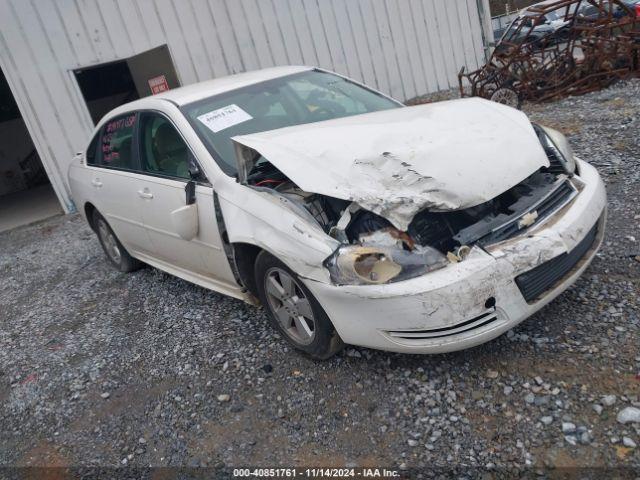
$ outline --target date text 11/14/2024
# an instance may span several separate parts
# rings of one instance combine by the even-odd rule
[[[382,468],[319,468],[242,468],[233,470],[233,476],[236,478],[305,478],[309,479],[350,478],[399,478],[400,474],[397,470]]]

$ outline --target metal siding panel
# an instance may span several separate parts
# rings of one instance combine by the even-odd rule
[[[259,7],[255,0],[235,0],[242,5],[244,16],[244,21],[247,28],[252,39],[252,45],[258,60],[259,68],[265,68],[274,66],[275,64],[272,52],[265,32],[264,25],[261,18]]]
[[[347,10],[347,3],[343,0],[333,0],[331,3],[337,30],[341,41],[341,45],[347,68],[350,76],[360,81],[364,81],[364,77],[361,59],[358,54],[355,42],[354,34],[349,14]]]
[[[57,91],[64,91],[64,87],[61,83],[60,72],[55,60],[50,54],[52,48],[44,31],[40,29],[37,20],[37,13],[32,8],[30,2],[12,3],[11,13],[15,21],[15,30],[6,28],[7,38],[14,34],[14,40],[21,39],[26,48],[26,55],[21,55],[17,62],[26,85],[33,86],[31,93],[40,104],[48,104],[51,108],[43,110],[43,115],[47,116],[48,124],[54,132],[57,128],[58,132],[52,140],[60,151],[72,150],[71,143],[66,129],[61,127],[68,121],[72,122],[75,119],[61,116],[57,103],[67,100],[62,96],[53,94]],[[35,52],[46,52],[46,55],[37,56]]]
[[[253,38],[250,34],[246,20],[244,10],[241,4],[238,0],[225,0],[225,4],[229,17],[231,28],[241,56],[244,70],[253,70],[261,68],[260,63],[257,56]]]
[[[295,29],[293,17],[287,0],[271,0],[279,27],[283,38],[284,44],[289,62],[294,65],[301,65],[305,64],[298,35]]]
[[[226,4],[224,0],[209,0],[207,4],[210,15],[214,25],[216,34],[220,47],[229,69],[229,73],[233,74],[245,71],[245,66],[239,48],[239,44],[235,35]]]
[[[139,49],[144,50],[153,48],[152,46],[149,35],[144,24],[139,16],[137,5],[138,1],[122,0],[116,0],[117,4],[118,13],[122,21],[123,26],[126,31],[134,53],[139,53]]]
[[[70,45],[69,40],[66,36],[64,26],[56,11],[53,0],[39,1],[36,9],[34,0],[30,0],[31,8],[28,15],[38,22],[39,30],[43,33],[51,69],[51,75],[59,84],[53,85],[54,92],[58,86],[65,95],[54,95],[55,102],[62,102],[66,99],[70,100],[73,109],[65,115],[68,120],[67,127],[71,131],[77,129],[89,136],[92,129],[92,122],[81,95],[77,95],[79,91],[69,79],[63,70],[64,66],[74,67],[78,65],[78,60],[72,48],[58,48],[62,45]]]
[[[167,36],[161,21],[155,4],[157,0],[138,0],[133,3],[136,9],[141,27],[149,37],[151,47],[155,47],[164,44],[168,43]]]
[[[435,8],[435,17],[437,22],[439,35],[441,39],[442,49],[441,53],[443,57],[445,66],[446,88],[452,88],[454,85],[452,81],[452,72],[459,68],[460,46],[459,40],[452,38],[452,33],[449,24],[449,19],[451,11],[444,0],[433,0]],[[445,46],[449,46],[449,48],[445,53]]]
[[[51,1],[44,6],[53,8],[53,13],[49,13],[47,17],[53,20],[55,17],[62,26],[62,31],[66,41],[69,50],[73,55],[73,63],[69,65],[81,66],[83,59],[94,59],[88,39],[84,37],[84,32],[81,28],[77,28],[79,22],[73,20],[74,16],[77,16],[77,11],[70,0],[62,0],[58,2]],[[63,15],[60,9],[67,5],[64,9],[65,14]]]
[[[285,45],[285,41],[275,12],[273,3],[269,0],[262,0],[258,2],[259,11],[261,15],[265,33],[275,65],[291,65]]]
[[[372,4],[377,27],[376,32],[381,44],[385,67],[388,73],[390,93],[397,99],[404,100],[408,99],[406,93],[401,76],[392,37],[385,4],[385,0],[369,0]]]
[[[114,56],[120,58],[135,54],[130,36],[120,13],[118,5],[115,0],[103,0],[97,1],[93,0],[93,4],[91,8],[96,9],[99,13],[101,22],[104,26],[106,34],[112,47]]]
[[[61,0],[52,2],[57,11],[57,14],[64,24],[71,47],[76,54],[79,66],[90,63],[94,63],[98,57],[98,53],[96,50],[88,32],[87,27],[81,16],[75,0]]]
[[[227,59],[221,46],[216,26],[206,0],[190,0],[194,18],[200,33],[202,47],[204,52],[208,59],[213,77],[219,77],[229,75],[231,72],[228,66]]]
[[[194,83],[198,81],[198,73],[193,56],[178,20],[174,2],[171,0],[155,0],[154,3],[162,29],[166,37],[166,43],[169,45],[176,68],[181,74],[181,78],[184,84]]]
[[[302,0],[288,0],[289,11],[291,12],[292,22],[295,29],[304,64],[308,65],[319,66],[320,62],[318,54],[311,33],[311,28]]]
[[[431,52],[432,66],[438,80],[439,91],[450,88],[447,72],[447,66],[445,60],[445,55],[441,33],[435,6],[432,0],[420,0],[421,6],[423,11],[422,22],[425,26],[426,31],[429,39],[428,44]]]
[[[402,81],[405,94],[405,100],[416,96],[419,91],[417,87],[412,68],[412,64],[417,63],[418,57],[417,55],[412,58],[409,54],[405,29],[402,23],[400,10],[409,9],[409,5],[406,1],[401,4],[395,0],[386,0],[385,4],[394,47],[396,60]],[[423,76],[419,75],[420,79]]]
[[[377,82],[375,85],[376,88],[385,93],[392,96],[394,95],[390,87],[391,83],[384,56],[382,42],[378,30],[376,19],[370,0],[357,0],[362,17],[366,38]]]
[[[475,66],[477,59],[474,47],[472,35],[472,27],[470,23],[469,9],[468,0],[464,0],[456,3],[458,14],[458,28],[460,28],[460,37],[462,38],[464,54],[464,64],[459,65],[459,68],[463,66]]]
[[[457,78],[457,74],[462,66],[466,64],[466,57],[464,41],[464,35],[462,31],[459,19],[458,10],[457,6],[459,2],[452,2],[446,1],[446,7],[445,5],[450,42],[453,48],[452,48],[454,64],[448,69],[449,84],[454,88]]]
[[[319,67],[320,66],[328,69],[335,70],[335,66],[332,59],[325,34],[319,9],[318,4],[316,0],[302,0],[305,13],[311,35],[312,40],[318,60]]]
[[[116,58],[112,41],[109,36],[99,10],[95,5],[92,0],[75,0],[76,6],[79,12],[82,22],[88,33],[88,38],[92,45],[97,55],[98,62],[103,62],[115,60]]]
[[[470,34],[472,43],[473,43],[475,56],[475,64],[468,65],[468,69],[478,68],[485,63],[485,56],[482,21],[478,6],[478,0],[467,0],[467,9],[469,16],[469,21],[471,28]]]
[[[181,29],[184,40],[192,62],[197,75],[197,81],[203,81],[214,77],[213,67],[206,49],[202,32],[196,19],[192,6],[192,0],[183,0],[178,6],[174,3],[174,10],[176,14],[176,21]]]
[[[361,71],[361,78],[363,82],[371,86],[377,86],[378,82],[374,70],[371,53],[368,44],[362,17],[360,13],[359,6],[357,1],[349,1],[344,2],[347,13],[347,19],[352,35],[354,44],[355,54],[358,57]]]
[[[437,76],[432,52],[431,43],[424,18],[423,10],[419,0],[409,0],[409,6],[408,10],[404,10],[405,14],[403,18],[403,23],[410,23],[411,27],[408,42],[415,42],[423,74],[422,82],[418,84],[423,93],[437,91],[439,88]]]
[[[343,47],[343,41],[338,30],[335,14],[330,0],[318,1],[318,7],[321,23],[330,53],[334,70],[340,74],[349,76],[352,75],[350,67],[347,64]]]

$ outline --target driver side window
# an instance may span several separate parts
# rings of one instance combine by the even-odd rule
[[[142,166],[143,172],[190,180],[189,165],[189,149],[179,133],[168,119],[161,115],[154,113],[143,113],[141,120],[141,130],[140,145]]]

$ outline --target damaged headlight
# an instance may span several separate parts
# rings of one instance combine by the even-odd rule
[[[556,160],[569,175],[574,175],[576,168],[576,164],[573,150],[564,134],[554,129],[536,124],[532,124],[546,153],[553,165]]]
[[[340,248],[324,262],[330,273],[332,282],[336,284],[361,285],[378,285],[410,279],[444,267],[449,263],[444,255],[436,249],[429,247],[418,247],[411,251],[396,247],[349,245]]]

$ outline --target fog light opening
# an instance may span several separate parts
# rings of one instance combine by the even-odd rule
[[[490,297],[486,300],[485,304],[485,308],[489,309],[494,308],[495,308],[496,305],[496,301],[494,297]]]

